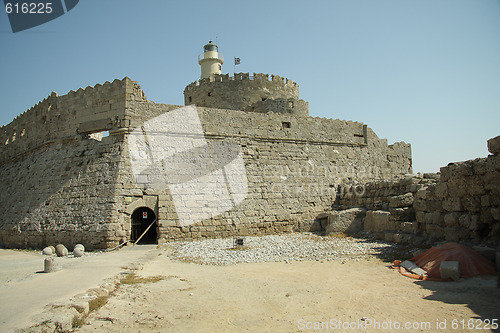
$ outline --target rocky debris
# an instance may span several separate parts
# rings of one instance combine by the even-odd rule
[[[68,255],[68,251],[66,247],[62,244],[57,244],[55,250],[56,250],[55,253],[56,253],[58,257],[63,257]]]
[[[488,151],[494,155],[498,155],[500,152],[500,136],[496,136],[498,137],[492,138],[487,141]]]
[[[387,243],[347,237],[324,237],[309,233],[295,234],[274,235],[258,237],[245,237],[245,246],[233,249],[233,238],[200,240],[191,242],[181,241],[172,242],[165,245],[171,249],[169,255],[172,259],[203,264],[224,265],[239,263],[264,262],[284,262],[314,260],[320,261],[341,260],[360,260],[390,248],[392,245]]]

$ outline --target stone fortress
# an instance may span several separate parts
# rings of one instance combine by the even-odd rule
[[[226,143],[240,146],[249,190],[242,201],[220,214],[186,225],[182,225],[170,188],[157,189],[142,185],[132,168],[128,142],[132,132],[163,115],[168,115],[184,106],[153,103],[148,100],[138,84],[127,77],[71,92],[63,96],[53,93],[0,129],[0,176],[2,187],[0,194],[0,247],[43,247],[49,244],[63,243],[69,248],[80,242],[88,248],[110,248],[127,241],[135,241],[144,233],[143,242],[160,243],[171,240],[256,235],[299,231],[347,232],[351,229],[362,230],[364,225],[384,239],[406,242],[409,237],[426,236],[444,239],[446,214],[445,202],[436,215],[433,210],[442,201],[443,190],[420,194],[416,191],[435,185],[439,176],[412,177],[411,145],[402,142],[389,145],[363,123],[309,116],[308,103],[300,99],[298,83],[275,75],[238,73],[231,77],[221,74],[223,59],[216,44],[209,42],[199,57],[202,72],[201,79],[188,85],[184,91],[185,105],[195,105],[205,139],[208,144]],[[468,212],[468,221],[460,221],[464,208],[452,200],[455,228],[474,220],[484,240],[495,240],[498,233],[498,185],[488,190],[488,213],[482,217],[472,217],[480,213]],[[494,172],[493,183],[498,184],[499,162],[496,154],[483,173]],[[411,204],[389,206],[394,196],[412,195]],[[207,195],[193,190],[186,199],[191,203],[204,203]],[[416,215],[412,207],[415,195],[425,209]],[[368,183],[361,188],[351,185]],[[169,124],[180,128],[184,124]]]

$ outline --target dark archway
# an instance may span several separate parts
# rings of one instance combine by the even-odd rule
[[[154,212],[150,208],[146,207],[140,207],[135,209],[131,216],[131,241],[134,242],[140,237],[152,222],[156,220],[156,216]],[[149,229],[146,233],[140,240],[138,244],[157,244],[157,223],[154,223]]]

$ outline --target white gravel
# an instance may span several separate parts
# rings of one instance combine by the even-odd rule
[[[178,241],[166,244],[168,254],[172,259],[202,264],[225,265],[240,263],[263,262],[284,262],[310,260],[324,261],[335,260],[361,260],[389,250],[397,245],[389,243],[362,238],[320,236],[309,233],[292,233],[294,234],[273,235],[257,237],[243,237],[244,243],[243,247],[234,246],[234,238],[197,240],[192,242]]]

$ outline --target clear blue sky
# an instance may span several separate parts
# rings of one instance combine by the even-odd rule
[[[183,104],[183,88],[199,78],[200,72],[197,57],[205,43],[216,38],[226,60],[222,72],[233,72],[232,58],[236,56],[242,59],[237,71],[275,74],[287,77],[299,83],[301,98],[310,102],[310,115],[364,122],[389,143],[404,141],[412,144],[414,172],[435,172],[447,163],[487,156],[486,140],[500,134],[500,0],[405,0],[249,1],[81,0],[77,6],[66,14],[43,25],[22,32],[12,33],[4,9],[0,14],[0,126],[9,123],[14,117],[55,91],[61,95],[71,90],[128,76],[139,83],[151,101],[170,104]]]

